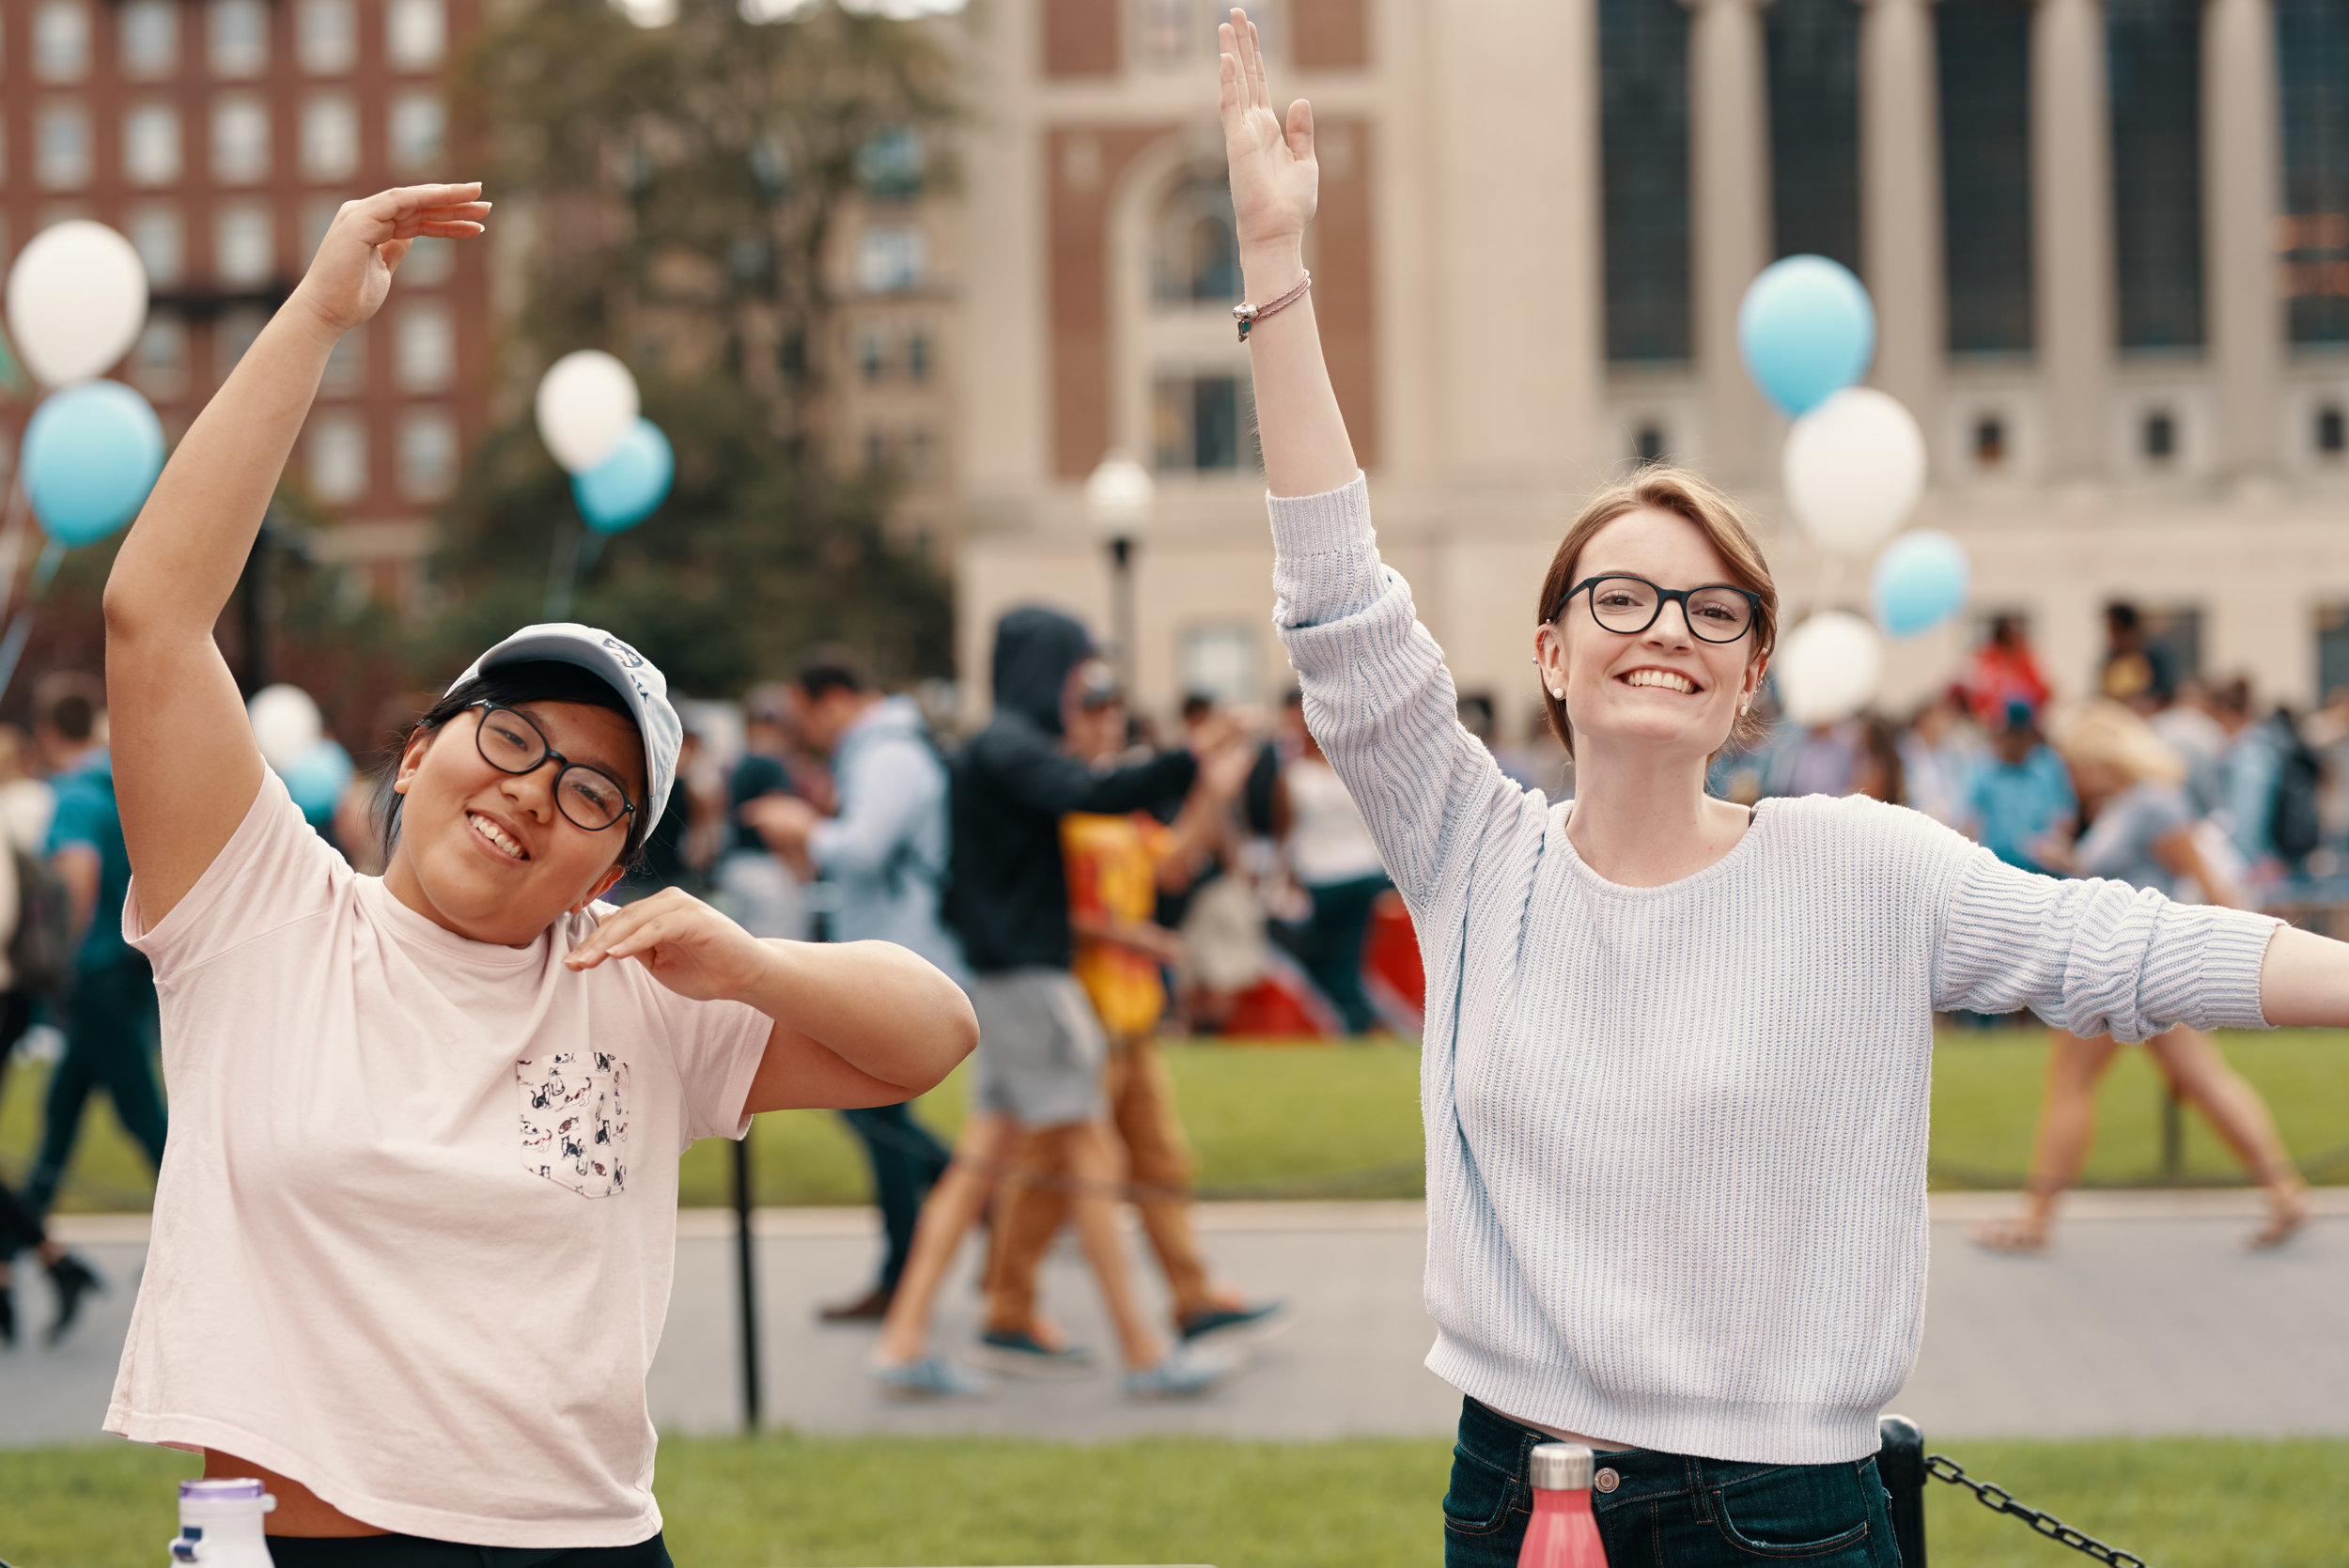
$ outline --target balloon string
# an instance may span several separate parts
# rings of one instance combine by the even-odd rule
[[[36,565],[29,598],[35,601],[44,596],[61,567],[65,554],[65,546],[54,539],[47,542]]]
[[[31,605],[27,604],[18,612],[9,624],[4,639],[0,639],[0,697],[4,697],[10,683],[31,632],[34,614]]]
[[[29,507],[21,483],[11,482],[8,491],[5,525],[0,525],[0,605],[4,605],[14,597],[17,570]]]
[[[35,605],[52,583],[65,554],[65,547],[53,539],[47,543],[37,563],[26,602],[17,611],[0,643],[0,698],[5,696],[28,642],[35,617]],[[8,580],[14,577],[14,557],[20,541],[12,536],[0,548],[8,557]]]

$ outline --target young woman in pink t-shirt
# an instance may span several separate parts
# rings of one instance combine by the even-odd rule
[[[700,1135],[739,1136],[754,1110],[898,1103],[934,1086],[975,1044],[976,1021],[959,988],[924,960],[892,944],[766,942],[675,890],[616,910],[596,903],[623,875],[673,784],[681,731],[659,671],[616,638],[578,625],[529,628],[486,653],[421,722],[397,763],[394,841],[382,878],[362,877],[310,831],[257,751],[236,685],[211,638],[337,337],[374,316],[414,239],[478,235],[490,210],[474,184],[398,189],[343,206],[304,278],[183,439],[120,551],[105,594],[114,774],[134,877],[124,932],[155,964],[173,1122],[158,1186],[149,1257],[106,1427],[126,1436],[205,1451],[208,1476],[261,1476],[278,1499],[268,1529],[278,1565],[493,1562],[500,1548],[596,1568],[665,1565],[643,1384],[668,1304],[678,1153]]]

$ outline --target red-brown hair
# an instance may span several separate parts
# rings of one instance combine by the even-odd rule
[[[1588,502],[1563,537],[1543,582],[1536,622],[1553,621],[1563,608],[1560,601],[1574,582],[1578,560],[1592,537],[1610,522],[1637,510],[1653,509],[1682,517],[1698,528],[1722,560],[1732,583],[1754,594],[1761,603],[1751,632],[1750,660],[1766,660],[1774,648],[1779,601],[1767,563],[1741,509],[1726,495],[1692,473],[1664,465],[1647,465],[1626,481],[1600,491]],[[1542,697],[1551,729],[1571,756],[1574,743],[1564,701],[1551,693],[1545,681]],[[1742,714],[1733,725],[1730,740],[1750,742],[1759,737],[1763,725],[1750,714]]]

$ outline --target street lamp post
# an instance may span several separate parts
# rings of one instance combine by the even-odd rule
[[[1113,450],[1103,458],[1086,481],[1085,506],[1094,536],[1108,548],[1112,566],[1112,637],[1115,647],[1120,680],[1131,701],[1137,674],[1133,559],[1136,545],[1145,536],[1156,487],[1150,474],[1129,456]]]

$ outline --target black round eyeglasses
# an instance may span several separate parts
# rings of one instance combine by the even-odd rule
[[[1547,619],[1554,622],[1575,597],[1588,589],[1591,613],[1600,628],[1624,636],[1645,632],[1657,619],[1666,601],[1678,601],[1690,633],[1702,640],[1722,644],[1736,642],[1747,634],[1759,617],[1760,596],[1735,585],[1716,584],[1688,589],[1667,589],[1640,577],[1617,574],[1587,578],[1563,593]]]
[[[583,830],[597,832],[617,825],[637,809],[621,784],[599,768],[571,761],[552,747],[541,730],[526,714],[486,701],[476,705],[481,714],[476,730],[476,747],[485,761],[507,775],[527,775],[551,761],[556,765],[555,801],[565,818]]]

